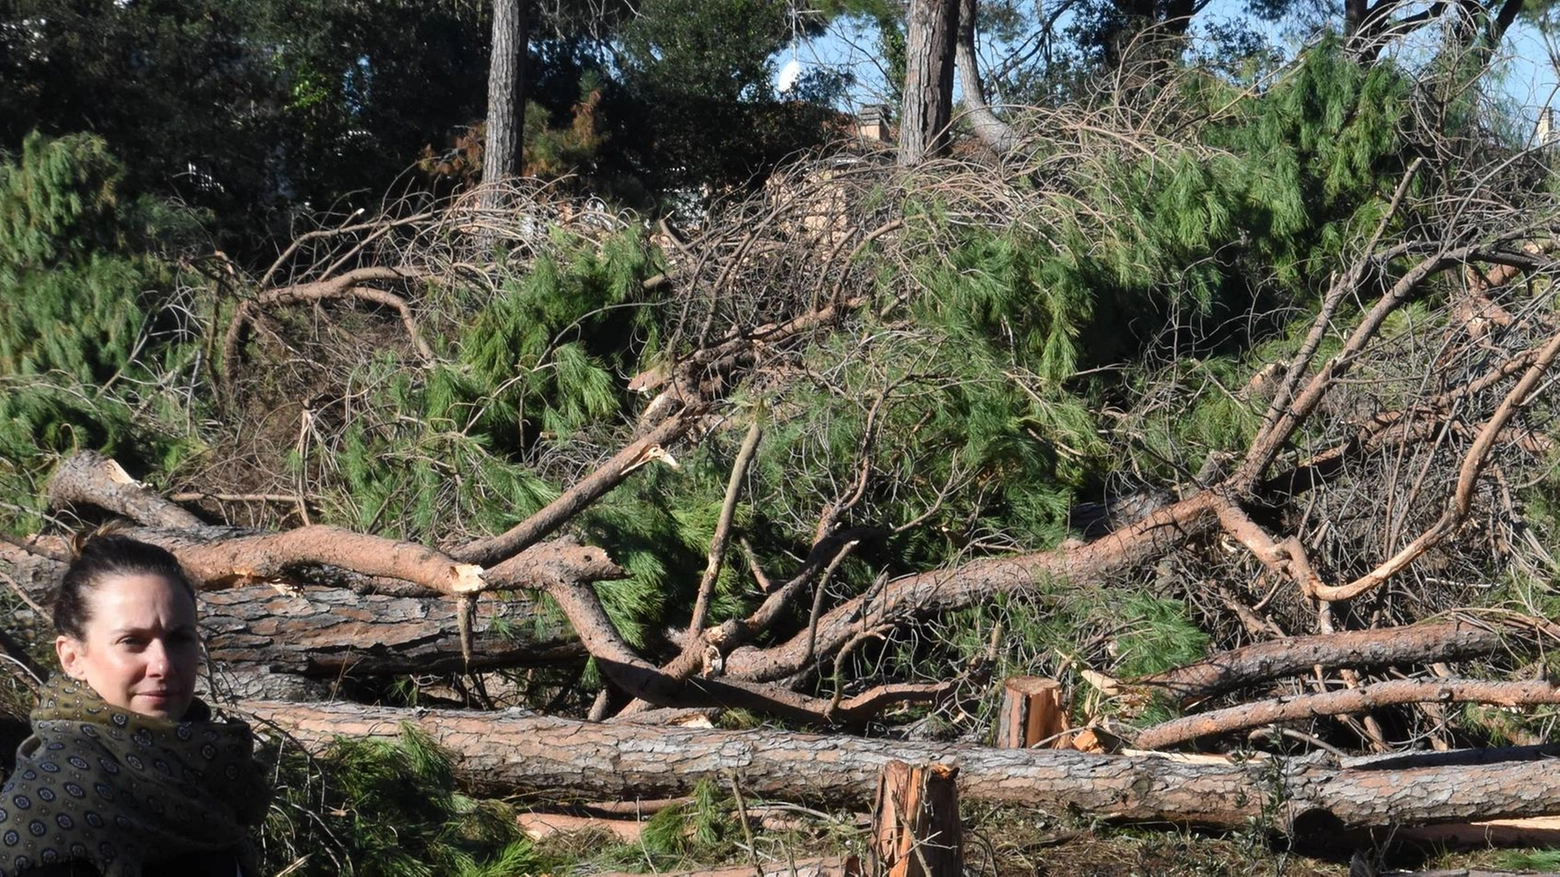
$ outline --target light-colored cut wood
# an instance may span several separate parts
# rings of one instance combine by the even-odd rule
[[[911,765],[898,759],[885,764],[879,781],[873,827],[874,873],[888,877],[961,877],[963,868],[962,859],[961,826],[958,812],[957,767],[946,764]]]
[[[1065,748],[1070,744],[1065,733],[1068,725],[1061,683],[1055,680],[1031,676],[1017,676],[1005,681],[996,744],[999,748],[1029,748],[1040,745],[1056,748]]]

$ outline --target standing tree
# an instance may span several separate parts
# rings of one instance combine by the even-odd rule
[[[999,154],[1005,154],[1016,146],[1016,137],[1011,127],[994,113],[986,101],[980,77],[975,38],[978,0],[960,0],[956,36],[956,65],[963,94],[963,103],[971,128],[978,139]]]
[[[913,166],[946,150],[952,105],[956,35],[959,16],[959,0],[912,0],[909,10],[906,56],[906,76],[903,97],[898,161],[901,166]]]
[[[524,126],[525,104],[525,69],[527,34],[527,16],[523,0],[494,0],[490,67],[488,80],[486,142],[483,169],[483,183],[488,187],[484,202],[489,205],[497,198],[495,183],[518,174],[521,163],[521,136]]]

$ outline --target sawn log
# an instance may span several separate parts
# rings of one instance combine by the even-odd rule
[[[1418,825],[1560,813],[1560,747],[1440,753],[1342,762],[1324,753],[1289,759],[1200,762],[1150,755],[1109,755],[1060,750],[1015,750],[940,743],[892,741],[759,730],[731,731],[588,723],[509,712],[474,712],[255,702],[243,708],[290,733],[307,746],[318,749],[337,736],[390,739],[406,724],[421,729],[453,754],[458,774],[471,788],[487,793],[525,792],[596,799],[658,798],[690,794],[702,779],[728,785],[734,775],[746,793],[761,797],[862,807],[870,803],[883,765],[891,760],[958,765],[960,798],[1124,822],[1165,822],[1233,828],[1255,825],[1301,835],[1385,825]]]
[[[458,671],[466,667],[460,644],[457,602],[440,595],[365,593],[350,588],[269,583],[198,592],[201,626],[211,660],[238,668],[332,680],[353,675],[359,676]],[[477,598],[471,630],[471,669],[541,665],[585,658],[585,651],[564,619],[543,612],[530,591],[486,593]],[[47,607],[64,565],[57,560],[0,543],[0,570],[34,601]]]

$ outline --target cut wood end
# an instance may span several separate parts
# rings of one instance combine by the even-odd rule
[[[1100,738],[1092,729],[1085,729],[1072,737],[1070,742],[1071,748],[1083,752],[1105,754],[1107,750]]]
[[[115,460],[110,458],[105,458],[103,467],[109,480],[117,484],[130,485],[138,487],[143,486],[130,476],[126,470]]]
[[[1123,687],[1121,681],[1099,672],[1088,669],[1080,669],[1080,674],[1090,685],[1107,695],[1114,695],[1120,693]]]
[[[474,594],[481,592],[485,588],[485,583],[482,577],[484,571],[482,567],[474,564],[455,564],[450,569],[450,593],[459,595]]]
[[[1059,691],[1062,687],[1060,682],[1056,680],[1042,677],[1030,676],[1013,676],[1004,681],[1004,687],[1016,693],[1027,695],[1035,695],[1045,692]]]
[[[632,820],[614,820],[557,814],[523,813],[517,816],[516,821],[522,832],[535,841],[558,835],[566,835],[584,832],[602,832],[612,835],[622,843],[638,843],[645,823]]]
[[[627,389],[644,396],[650,396],[653,390],[665,384],[670,372],[669,367],[663,363],[654,366],[633,376],[627,384]]]

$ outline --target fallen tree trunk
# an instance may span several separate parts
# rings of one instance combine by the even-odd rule
[[[1477,703],[1515,706],[1560,704],[1560,687],[1547,680],[1508,682],[1464,679],[1408,680],[1382,682],[1355,688],[1266,700],[1176,719],[1145,729],[1133,742],[1140,749],[1157,749],[1191,741],[1199,737],[1213,736],[1276,723],[1302,721],[1315,717],[1361,713],[1387,706],[1417,703]]]
[[[1009,750],[951,744],[890,741],[757,730],[729,731],[587,723],[509,712],[493,713],[255,702],[244,707],[255,716],[282,729],[313,750],[338,737],[391,739],[407,724],[421,730],[451,752],[461,779],[479,792],[570,794],[592,799],[660,798],[690,794],[701,780],[727,785],[734,775],[744,791],[757,796],[860,807],[870,803],[883,767],[890,760],[958,765],[960,799],[1026,807],[1125,822],[1168,822],[1234,828],[1256,825],[1298,834],[1387,825],[1412,825],[1560,814],[1560,748],[1538,747],[1517,750],[1439,753],[1347,763],[1319,754],[1289,760],[1195,763],[1152,755],[1116,756],[1061,750]]]
[[[466,669],[459,632],[461,606],[447,597],[415,593],[389,594],[326,586],[299,587],[279,584],[251,584],[219,590],[199,590],[197,600],[209,655],[213,661],[244,668],[319,678],[458,671]],[[531,592],[520,590],[476,597],[470,633],[470,668],[477,670],[540,665],[583,659],[586,652],[565,621],[546,617]],[[0,572],[6,573],[33,602],[48,606],[64,566],[59,560],[0,543]],[[126,534],[162,543],[171,541],[156,531],[130,530]]]
[[[555,581],[586,582],[616,579],[626,575],[601,549],[580,545],[567,537],[518,547],[513,552],[490,558],[486,569],[456,559],[420,544],[374,536],[328,525],[313,525],[280,532],[260,532],[206,525],[192,514],[134,481],[114,460],[92,451],[81,451],[64,460],[50,479],[50,499],[56,505],[89,505],[130,518],[143,527],[125,534],[160,546],[175,554],[198,589],[219,589],[260,582],[286,581],[344,585],[362,592],[470,596],[483,591],[541,587]],[[58,573],[40,577],[51,583]]]
[[[863,872],[858,861],[853,857],[811,857],[797,860],[772,860],[765,863],[705,868],[674,872],[663,872],[662,877],[859,877]],[[644,877],[640,872],[598,872],[595,877]]]
[[[1313,667],[1362,669],[1407,664],[1424,664],[1481,657],[1530,644],[1551,625],[1536,619],[1457,619],[1452,621],[1409,626],[1285,638],[1234,649],[1188,665],[1134,680],[1134,684],[1158,688],[1181,700],[1208,697],[1249,685],[1312,671]]]
[[[270,670],[319,677],[455,672],[467,669],[457,629],[459,607],[450,600],[359,593],[338,588],[279,589],[261,585],[200,594],[201,623],[212,659],[226,663],[260,665]],[[537,625],[539,611],[534,598],[522,591],[477,602],[472,626],[470,669],[479,670],[583,660],[586,652],[564,623]]]

